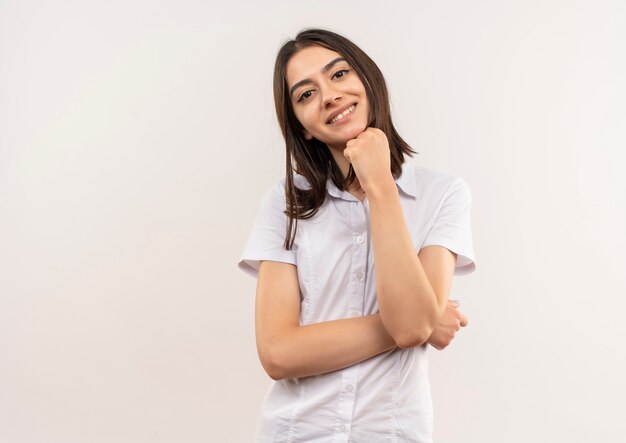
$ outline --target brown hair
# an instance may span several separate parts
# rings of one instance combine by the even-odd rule
[[[346,38],[329,30],[319,29],[306,29],[299,32],[294,39],[286,42],[280,49],[276,58],[273,81],[274,98],[277,117],[286,145],[286,175],[285,180],[286,212],[288,219],[284,248],[290,250],[294,242],[297,226],[297,220],[311,218],[317,213],[326,195],[326,183],[329,176],[338,189],[344,190],[357,178],[351,165],[345,179],[326,145],[315,138],[307,141],[303,136],[303,127],[296,117],[291,102],[286,77],[286,67],[291,57],[304,48],[316,45],[335,51],[345,58],[364,85],[369,103],[370,112],[368,127],[374,127],[383,131],[389,140],[392,174],[395,180],[402,174],[403,154],[411,156],[416,153],[398,134],[392,122],[387,87],[381,71],[371,58],[356,45]],[[294,186],[293,171],[307,178],[311,189],[301,189]]]

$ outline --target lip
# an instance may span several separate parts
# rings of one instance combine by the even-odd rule
[[[337,116],[352,106],[355,106],[356,108],[357,103],[352,103],[340,108],[329,115],[326,121],[326,124],[330,124],[330,121]]]

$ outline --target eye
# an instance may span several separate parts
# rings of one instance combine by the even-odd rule
[[[348,69],[344,69],[336,72],[333,76],[334,77],[341,78],[350,71]],[[339,75],[340,74],[342,75]]]
[[[313,92],[313,90],[307,90],[300,95],[297,101],[298,103],[306,100],[310,97]],[[341,78],[351,70],[348,69],[343,69],[338,71],[333,74],[332,78]]]
[[[303,92],[300,96],[298,100],[298,102],[300,102],[309,98],[312,93],[312,91],[310,90],[306,90],[308,91]]]

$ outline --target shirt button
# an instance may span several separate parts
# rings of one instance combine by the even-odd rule
[[[357,243],[361,244],[364,243],[364,238],[362,236],[358,236],[356,239]]]
[[[355,275],[358,280],[362,280],[364,276],[363,272],[359,271],[360,272],[356,272]]]
[[[348,392],[352,392],[353,390],[353,386],[350,384],[346,386],[346,391]]]
[[[341,426],[340,424],[340,431],[342,432],[346,432],[347,428],[343,423]]]

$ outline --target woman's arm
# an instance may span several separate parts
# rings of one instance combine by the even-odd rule
[[[389,144],[384,132],[376,128],[368,128],[354,139],[347,141],[343,156],[351,163],[369,201],[371,233],[375,266],[377,296],[382,322],[400,348],[413,347],[426,342],[432,333],[445,309],[457,255],[440,246],[428,246],[416,254],[400,202],[397,186],[391,173]]]
[[[384,327],[379,314],[355,318],[330,321],[301,326],[299,322],[300,314],[300,292],[297,275],[297,267],[291,264],[271,261],[262,261],[259,269],[256,299],[255,322],[257,349],[263,367],[272,379],[294,378],[321,374],[344,368],[360,362],[396,347],[396,343]]]
[[[432,245],[424,248],[417,255],[405,221],[397,187],[393,179],[371,186],[368,190],[367,196],[370,206],[371,233],[374,254],[377,294],[382,321],[400,348],[413,347],[426,342],[433,332],[441,316],[445,310],[456,260],[456,254],[441,246]]]

